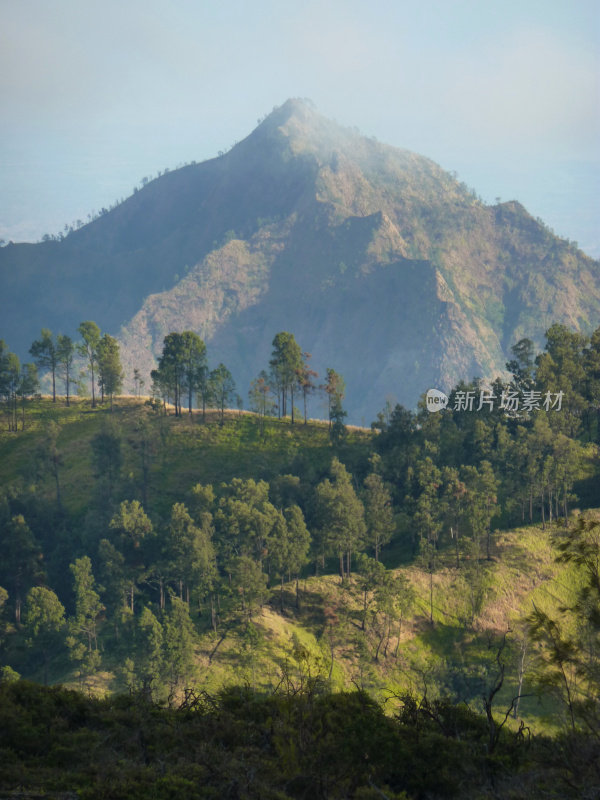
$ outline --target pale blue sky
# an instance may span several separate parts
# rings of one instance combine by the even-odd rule
[[[0,0],[0,238],[32,241],[129,194],[142,177],[187,161],[208,159],[248,134],[264,114],[289,97],[309,97],[322,113],[389,144],[412,149],[455,171],[487,201],[516,198],[563,236],[576,240],[589,253],[600,257],[600,5],[598,0],[362,0],[278,0],[169,0],[18,0]]]

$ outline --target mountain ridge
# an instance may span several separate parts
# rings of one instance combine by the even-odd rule
[[[11,246],[0,251],[0,289],[11,298],[4,336],[14,349],[24,351],[42,325],[58,331],[89,317],[120,337],[128,376],[136,366],[147,376],[169,330],[195,329],[207,342],[211,361],[228,363],[243,395],[251,379],[268,364],[271,340],[278,330],[291,330],[319,371],[332,366],[346,377],[351,420],[369,422],[389,394],[410,407],[431,384],[444,388],[474,376],[491,377],[502,371],[511,345],[526,334],[541,346],[544,331],[556,321],[588,332],[600,322],[600,264],[557,237],[515,201],[488,206],[455,177],[425,157],[378,142],[321,116],[305,101],[289,100],[270,114],[249,135],[221,157],[176,170],[150,182],[121,205],[59,242]],[[27,328],[14,310],[32,303],[38,325]],[[18,263],[25,271],[11,286],[10,271]],[[55,272],[56,287],[48,282],[48,267]]]

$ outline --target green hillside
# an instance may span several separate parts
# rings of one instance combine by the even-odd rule
[[[92,409],[91,400],[27,399],[15,423],[13,404],[4,403],[0,437],[0,791],[55,798],[148,797],[342,798],[404,800],[453,797],[592,797],[600,784],[597,766],[600,604],[598,573],[600,510],[584,507],[598,498],[598,423],[574,404],[576,382],[562,413],[540,410],[519,414],[445,411],[441,414],[387,407],[370,430],[297,422],[236,411],[181,414],[155,400],[123,397]],[[555,330],[536,366],[538,383],[552,379],[544,358],[575,335]],[[514,367],[514,382],[524,378],[524,360]]]
[[[411,546],[410,522],[398,507],[391,543],[382,549],[382,560],[405,603],[391,609],[354,557],[352,573],[341,581],[333,557],[308,563],[299,571],[299,582],[277,579],[274,566],[269,566],[269,587],[247,589],[253,598],[240,610],[223,576],[221,624],[211,630],[206,595],[191,607],[192,656],[177,692],[189,681],[210,691],[241,681],[261,691],[275,687],[285,675],[298,682],[319,676],[337,690],[357,685],[382,701],[390,692],[449,697],[482,710],[482,698],[493,689],[498,657],[507,671],[495,701],[497,711],[507,710],[523,679],[517,715],[533,730],[557,730],[564,722],[564,708],[553,693],[540,693],[537,681],[538,654],[527,638],[525,620],[535,608],[553,615],[573,602],[578,585],[574,565],[556,564],[557,550],[552,538],[562,523],[503,528],[494,532],[489,560],[466,544],[458,570],[452,542],[441,547],[434,574]],[[225,498],[234,479],[269,482],[269,498],[281,507],[292,498],[300,504],[314,536],[318,536],[318,513],[311,490],[328,475],[334,456],[345,465],[359,489],[382,435],[363,430],[349,430],[343,444],[333,447],[326,423],[290,424],[289,420],[267,419],[263,432],[255,415],[230,411],[223,426],[210,411],[204,424],[199,412],[179,418],[158,413],[140,400],[118,400],[112,412],[107,408],[90,409],[89,401],[78,401],[69,408],[46,400],[33,402],[27,410],[25,432],[0,434],[5,538],[16,512],[22,512],[44,552],[45,566],[38,563],[28,581],[54,588],[70,614],[75,612],[68,564],[89,553],[105,610],[99,614],[96,631],[102,658],[89,670],[54,639],[50,658],[41,660],[25,616],[16,627],[8,612],[12,585],[4,612],[4,662],[34,680],[89,686],[99,693],[122,691],[138,682],[130,636],[135,636],[144,602],[157,611],[156,587],[147,571],[137,587],[134,615],[112,597],[98,542],[111,533],[111,520],[121,501],[146,498],[144,506],[153,525],[157,544],[167,533],[172,505],[185,502],[198,525],[209,500],[194,487],[211,485]],[[120,466],[110,467],[110,442],[101,460],[92,444],[101,434],[119,442]],[[583,474],[590,474],[596,450],[583,451]],[[112,487],[108,486],[107,471],[116,470]],[[157,697],[166,691],[166,684],[156,685]]]
[[[81,519],[92,503],[95,480],[91,439],[105,428],[116,431],[122,442],[122,494],[140,494],[142,463],[141,448],[147,443],[149,467],[148,509],[150,514],[161,514],[174,502],[187,494],[196,483],[221,483],[236,477],[269,480],[292,471],[297,462],[317,474],[326,473],[331,459],[332,449],[327,422],[311,421],[306,427],[301,423],[291,426],[289,420],[266,419],[266,429],[262,433],[256,416],[248,412],[228,411],[226,425],[220,426],[217,412],[209,410],[204,425],[201,412],[184,413],[181,418],[155,413],[144,399],[126,398],[116,401],[113,413],[107,406],[92,409],[89,401],[72,397],[69,409],[60,401],[55,405],[46,400],[34,401],[26,409],[26,430],[14,436],[3,428],[0,432],[2,455],[0,466],[0,481],[5,486],[15,481],[24,487],[39,468],[39,452],[48,421],[56,422],[60,427],[57,444],[61,454],[60,481],[62,502],[69,514]],[[354,464],[365,459],[370,447],[371,433],[368,429],[349,428],[349,441],[336,452]],[[52,477],[41,471],[39,490],[48,503],[56,495]]]

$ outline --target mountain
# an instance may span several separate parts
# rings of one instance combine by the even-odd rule
[[[289,100],[267,117],[246,139],[218,158],[167,173],[149,183],[122,204],[60,241],[13,245],[0,249],[1,336],[23,357],[42,326],[72,334],[81,320],[92,319],[121,339],[128,377],[135,366],[148,374],[169,330],[195,329],[207,342],[211,365],[223,360],[235,376],[240,394],[245,395],[250,380],[268,365],[273,337],[279,330],[291,330],[321,376],[331,366],[346,378],[349,418],[369,423],[389,395],[411,407],[430,385],[446,390],[461,379],[493,376],[503,370],[511,345],[526,334],[541,346],[544,332],[554,321],[588,332],[600,323],[600,264],[557,236],[515,201],[488,206],[455,177],[421,155],[382,144],[324,118],[305,101]]]

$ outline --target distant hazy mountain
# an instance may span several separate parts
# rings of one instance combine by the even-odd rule
[[[219,158],[170,172],[151,182],[118,207],[58,242],[11,245],[0,250],[0,336],[23,357],[42,326],[73,335],[80,320],[95,319],[103,330],[120,335],[128,377],[135,366],[148,373],[168,331],[194,329],[207,341],[210,363],[224,361],[233,373],[244,397],[251,379],[268,364],[273,336],[280,330],[292,331],[320,374],[331,365],[347,382],[347,407],[353,421],[370,423],[389,395],[411,407],[428,387],[448,388],[460,379],[502,372],[511,345],[527,334],[541,345],[544,332],[555,320],[586,332],[600,323],[600,264],[552,233],[515,201],[488,207],[464,185],[425,157],[376,142],[320,116],[306,102],[290,100],[267,117],[246,139]]]

